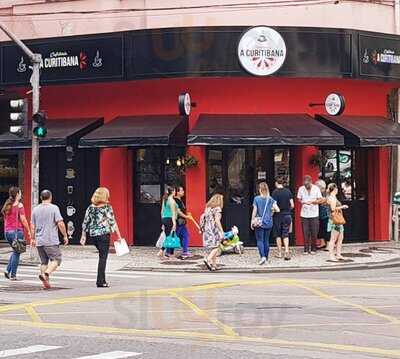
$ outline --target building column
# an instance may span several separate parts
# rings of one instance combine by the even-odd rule
[[[128,245],[132,245],[133,243],[132,228],[129,228],[131,223],[133,227],[132,219],[130,217],[129,202],[133,202],[132,187],[132,174],[129,173],[129,169],[132,168],[129,164],[129,150],[126,148],[115,148],[111,149],[102,149],[100,153],[100,186],[109,188],[110,194],[110,202],[113,207],[116,218],[121,234],[127,241]]]
[[[388,148],[382,147],[371,149],[368,154],[368,177],[369,181],[368,186],[368,201],[369,241],[385,241],[389,240],[389,229],[391,224],[390,213],[390,149]]]
[[[191,212],[196,221],[199,221],[201,215],[204,211],[206,200],[206,167],[207,169],[205,147],[201,146],[188,146],[186,154],[194,156],[198,160],[198,164],[196,167],[188,168],[186,171],[186,206],[188,211]],[[202,238],[194,224],[189,221],[188,225],[190,236],[190,246],[203,246]]]
[[[295,245],[304,245],[304,239],[302,231],[300,215],[301,205],[297,199],[297,191],[299,187],[303,185],[303,179],[305,175],[310,175],[314,182],[318,179],[319,173],[319,167],[311,165],[311,160],[312,156],[318,154],[318,147],[310,146],[300,146],[295,148],[294,154],[295,164],[294,170],[295,176],[294,175],[295,187],[294,199],[295,203],[295,221],[294,225],[296,238],[295,239]]]

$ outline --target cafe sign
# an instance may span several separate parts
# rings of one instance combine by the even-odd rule
[[[238,44],[237,53],[241,66],[248,72],[256,76],[268,76],[278,71],[284,63],[286,56],[286,45],[284,39],[278,32],[271,28],[264,26],[258,26],[247,30],[242,36]]]
[[[45,83],[69,81],[111,79],[122,79],[124,75],[123,44],[123,40],[121,36],[113,37],[87,39],[66,39],[55,41],[49,41],[45,43],[37,42],[28,43],[35,53],[39,53],[42,55],[41,68],[41,82]],[[3,79],[6,83],[19,84],[24,84],[28,83],[32,72],[30,60],[19,48],[13,45],[4,46],[3,53],[4,64]]]

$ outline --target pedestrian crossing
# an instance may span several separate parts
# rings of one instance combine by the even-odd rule
[[[33,354],[43,353],[47,352],[52,351],[55,357],[60,357],[57,354],[57,350],[62,350],[67,349],[60,346],[33,345],[32,345],[31,346],[9,349],[4,350],[0,350],[0,358],[17,358],[21,356],[26,359],[30,357],[26,355]],[[107,352],[92,354],[92,355],[76,357],[72,356],[69,358],[74,359],[120,359],[138,357],[142,355],[142,353],[135,352],[121,351],[110,351],[112,352]]]
[[[96,270],[89,271],[87,270],[74,270],[68,269],[66,270],[60,269],[51,275],[51,282],[52,286],[59,286],[70,287],[80,283],[83,285],[97,282],[96,281],[97,274]],[[173,273],[145,272],[111,271],[106,273],[107,280],[113,283],[128,284],[133,280],[148,277],[161,277],[168,276],[173,277],[182,275],[182,273]],[[30,284],[41,284],[38,278],[39,272],[39,267],[19,267],[17,274],[18,282],[10,282],[4,279],[0,280],[0,288],[8,286],[12,283],[16,285],[19,283]]]

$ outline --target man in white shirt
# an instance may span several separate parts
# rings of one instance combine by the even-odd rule
[[[299,188],[297,197],[301,204],[301,214],[300,214],[304,239],[304,254],[315,254],[316,248],[316,244],[319,228],[319,207],[318,205],[323,199],[320,189],[315,185],[313,185],[311,176],[307,175],[304,178],[304,185]]]

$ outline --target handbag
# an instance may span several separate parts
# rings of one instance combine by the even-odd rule
[[[343,213],[341,209],[336,209],[332,212],[331,217],[332,223],[335,225],[344,225],[346,222],[345,217],[344,219]]]
[[[268,205],[270,199],[268,199],[265,205],[263,213],[261,217],[260,216],[256,216],[251,222],[253,228],[258,228],[262,226],[263,221]]]
[[[23,239],[18,239],[18,231],[16,228],[15,232],[15,236],[11,244],[11,246],[15,252],[19,253],[19,254],[27,252],[26,251],[26,241]],[[19,217],[19,209],[17,210],[16,219],[16,223],[18,223]]]
[[[163,244],[163,247],[167,249],[177,249],[181,248],[181,243],[180,239],[176,234],[175,232],[171,232],[170,235],[167,236]]]

